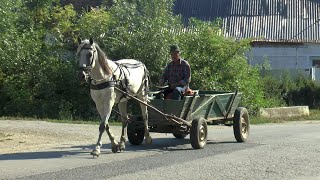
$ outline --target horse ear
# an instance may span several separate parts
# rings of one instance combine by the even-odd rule
[[[81,44],[82,40],[79,36],[77,39],[79,44]]]
[[[94,38],[90,37],[89,41],[91,45],[94,43],[93,39]]]

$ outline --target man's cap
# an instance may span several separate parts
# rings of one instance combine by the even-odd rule
[[[173,52],[180,52],[180,50],[178,46],[176,45],[171,45],[170,48],[170,53]]]

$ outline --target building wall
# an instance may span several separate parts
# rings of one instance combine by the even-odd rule
[[[251,65],[263,64],[266,60],[269,62],[272,69],[297,69],[311,68],[313,58],[320,57],[320,44],[304,44],[306,45],[292,46],[273,46],[265,47],[262,46],[258,47],[254,47],[246,54]]]
[[[175,0],[174,13],[177,14],[181,14],[184,22],[187,26],[189,18],[193,17],[205,21],[212,21],[220,17],[223,22],[223,29],[225,29],[225,37],[234,37],[239,39],[250,38],[257,40],[277,42],[315,42],[319,43],[320,33],[320,0]]]
[[[288,72],[293,75],[303,74],[310,77],[314,76],[313,80],[320,80],[320,76],[313,74],[320,69],[319,65],[320,61],[320,44],[302,44],[300,45],[295,45],[289,46],[291,45],[261,46],[254,46],[246,55],[248,58],[248,63],[252,65],[263,65],[266,61],[270,65],[271,73],[277,76],[281,75],[283,71],[284,72]]]

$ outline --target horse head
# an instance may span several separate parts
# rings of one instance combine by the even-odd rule
[[[92,38],[91,38],[88,40],[81,40],[81,38],[78,38],[78,42],[77,55],[79,55],[79,68],[78,77],[82,80],[89,82],[90,78],[90,74],[92,69],[95,65],[95,58],[97,58],[97,51],[96,47]]]

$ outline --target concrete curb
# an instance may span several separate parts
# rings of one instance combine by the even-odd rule
[[[260,111],[260,117],[271,118],[283,118],[294,117],[309,116],[309,107],[307,106],[289,106],[291,107],[286,107],[268,108],[261,108]]]

